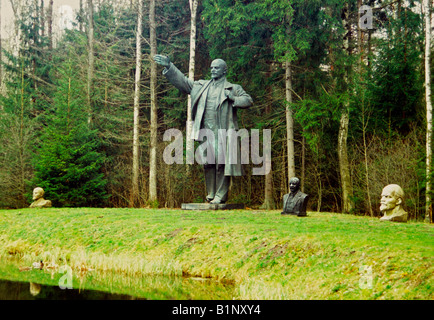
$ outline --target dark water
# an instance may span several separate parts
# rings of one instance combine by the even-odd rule
[[[234,286],[213,281],[209,279],[142,275],[130,276],[111,273],[87,272],[83,274],[79,273],[71,273],[70,289],[65,286],[66,282],[62,281],[66,274],[58,271],[27,268],[23,272],[23,267],[18,261],[0,261],[0,300],[232,300],[234,296]]]
[[[68,289],[69,288],[62,289],[57,286],[44,285],[33,283],[4,280],[0,280],[0,300],[134,300],[141,299],[130,295],[107,293],[107,292],[92,290]]]

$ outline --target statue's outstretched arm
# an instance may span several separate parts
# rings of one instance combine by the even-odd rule
[[[163,71],[163,75],[168,79],[171,84],[181,91],[189,95],[193,86],[193,81],[187,77],[180,71],[178,70],[174,64],[170,62],[170,58],[166,56],[157,54],[153,58],[156,63],[165,67]]]

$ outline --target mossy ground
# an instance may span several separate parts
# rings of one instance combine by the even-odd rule
[[[362,217],[341,214],[308,212],[308,217],[281,216],[279,211],[244,210],[224,211],[195,211],[160,209],[71,208],[27,209],[17,210],[0,210],[0,258],[17,258],[22,264],[40,260],[50,263],[66,263],[76,271],[93,269],[100,274],[114,273],[137,277],[144,275],[190,276],[208,278],[235,285],[233,298],[238,299],[419,299],[431,300],[434,296],[434,226],[419,222],[398,223],[380,222],[378,218]]]

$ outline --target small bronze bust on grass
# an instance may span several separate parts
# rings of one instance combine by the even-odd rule
[[[284,195],[283,200],[283,210],[281,214],[288,214],[300,216],[307,216],[306,209],[309,197],[310,196],[300,191],[300,179],[296,177],[290,178],[290,193]]]
[[[34,202],[31,203],[30,207],[33,208],[40,208],[51,207],[52,205],[51,201],[50,200],[46,200],[43,198],[44,194],[44,190],[42,188],[38,187],[33,190],[33,198]]]
[[[384,215],[379,220],[382,221],[407,222],[408,214],[402,207],[404,196],[404,192],[400,186],[395,184],[391,184],[384,187],[381,195],[380,206],[380,210]]]

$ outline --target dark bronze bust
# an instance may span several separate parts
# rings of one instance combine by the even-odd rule
[[[306,211],[307,203],[310,196],[300,191],[300,179],[294,177],[290,179],[290,193],[284,195],[283,200],[283,208],[282,215],[288,214],[300,216],[307,216]]]

